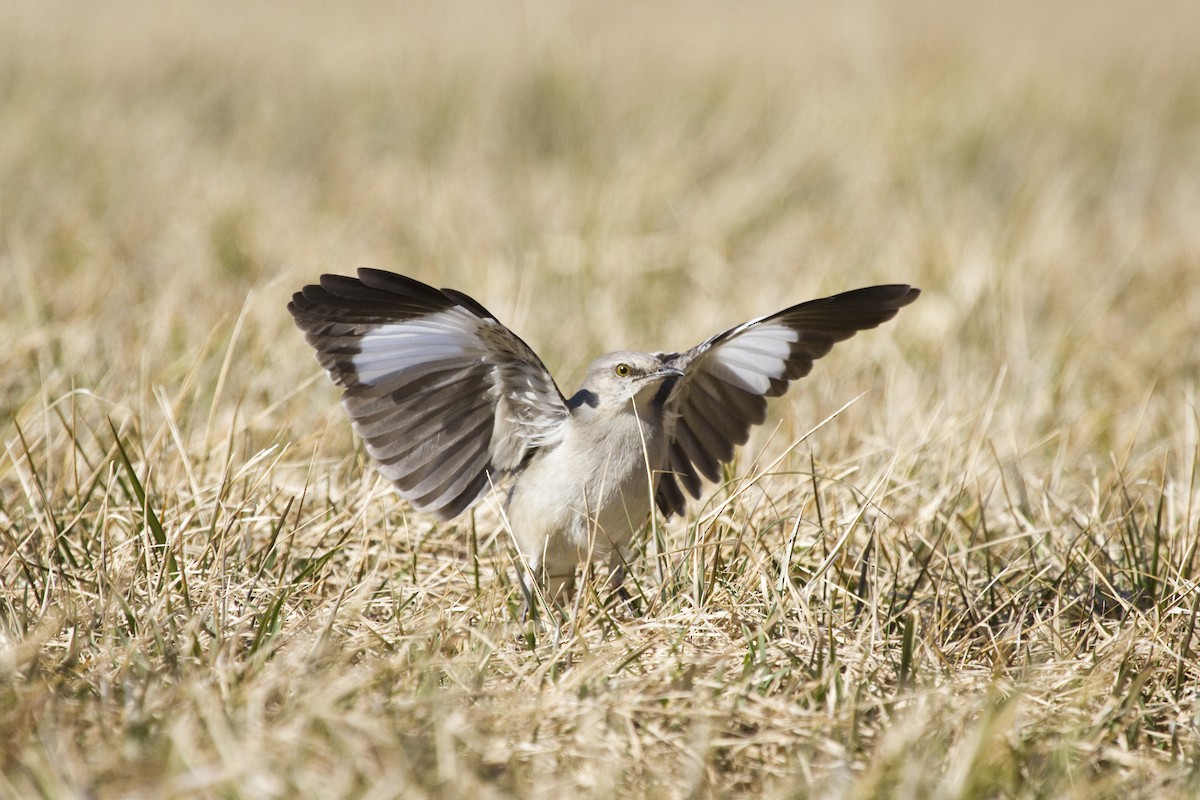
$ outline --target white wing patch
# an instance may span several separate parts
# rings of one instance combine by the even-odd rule
[[[791,345],[800,339],[797,331],[781,326],[762,325],[751,328],[723,342],[712,350],[713,362],[707,367],[714,376],[732,385],[751,393],[761,395],[770,389],[771,381],[786,377],[787,361],[791,351]]]
[[[463,415],[469,427],[450,436],[431,424],[421,448],[414,449],[396,441],[377,446],[368,439],[368,451],[378,461],[404,457],[403,467],[447,457],[462,439],[479,442],[483,454],[489,454],[498,469],[515,469],[530,449],[561,439],[566,412],[552,379],[506,328],[491,318],[481,318],[462,308],[455,307],[406,321],[383,324],[363,334],[351,359],[359,385],[402,387],[414,397],[431,385],[443,385],[431,375],[451,373],[464,390],[451,398],[442,392],[442,417]],[[407,414],[393,422],[396,431],[420,414],[421,405],[409,405]],[[421,486],[405,488],[411,500]],[[472,389],[466,388],[472,379],[485,381]],[[405,479],[388,475],[399,483]]]
[[[394,380],[406,372],[416,370],[425,372],[439,366],[452,367],[463,361],[477,361],[487,352],[475,333],[480,323],[476,317],[460,309],[451,309],[408,322],[385,324],[366,333],[359,342],[359,352],[353,356],[352,362],[359,381],[366,385],[376,385]]]

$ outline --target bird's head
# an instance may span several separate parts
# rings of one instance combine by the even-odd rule
[[[631,402],[641,410],[647,408],[664,383],[677,379],[684,374],[681,370],[666,363],[664,355],[629,351],[617,351],[598,358],[590,365],[583,386],[571,401],[573,407],[580,405],[616,410]]]

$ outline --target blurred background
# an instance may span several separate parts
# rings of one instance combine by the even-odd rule
[[[1195,4],[961,3],[926,0],[917,3],[761,4],[737,11],[722,4],[620,4],[302,3],[4,3],[0,28],[0,288],[5,298],[0,407],[17,416],[70,389],[85,387],[120,404],[144,385],[176,386],[201,363],[198,384],[212,384],[239,314],[247,343],[226,373],[237,394],[267,404],[312,376],[312,362],[283,309],[290,292],[323,273],[379,266],[470,293],[533,344],[569,392],[592,356],[617,347],[680,349],[736,322],[807,298],[875,282],[916,282],[926,295],[883,335],[852,343],[834,375],[855,374],[844,359],[898,360],[890,339],[909,354],[913,413],[969,413],[997,386],[1031,442],[1081,423],[1080,436],[1110,440],[1118,423],[1162,434],[1182,420],[1146,399],[1168,387],[1194,393],[1200,339],[1200,61],[1193,52],[1200,9]],[[809,391],[845,399],[863,386],[813,381]],[[336,394],[320,390],[296,398],[324,408]]]

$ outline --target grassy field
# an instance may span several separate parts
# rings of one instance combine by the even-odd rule
[[[736,13],[719,4],[460,5],[2,2],[0,13],[0,797],[529,797],[1162,798],[1200,793],[1200,558],[1200,76],[1198,4],[769,3]],[[371,470],[328,383],[284,308],[291,293],[319,273],[387,268],[474,295],[529,342],[570,392],[593,356],[614,348],[683,349],[732,324],[812,297],[878,282],[914,282],[925,294],[888,325],[840,346],[782,400],[719,485],[683,519],[655,525],[631,574],[642,615],[605,606],[607,590],[593,585],[573,620],[549,628],[523,622],[511,544],[492,501],[448,525],[413,512]]]

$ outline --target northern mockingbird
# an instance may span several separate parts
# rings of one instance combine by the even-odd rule
[[[335,383],[345,389],[342,401],[377,468],[415,508],[448,521],[472,506],[501,478],[512,478],[505,506],[509,527],[533,575],[550,598],[562,600],[574,590],[576,567],[588,561],[610,565],[614,585],[619,585],[633,537],[645,525],[654,503],[667,518],[685,510],[685,492],[698,499],[703,478],[713,482],[755,425],[765,421],[768,397],[783,395],[790,382],[808,374],[814,360],[827,354],[835,343],[887,321],[920,294],[907,284],[874,286],[811,301],[735,326],[682,353],[612,352],[592,362],[580,391],[565,398],[534,351],[473,298],[451,289],[438,289],[394,273],[362,268],[355,277],[328,275],[294,295],[288,309]]]

